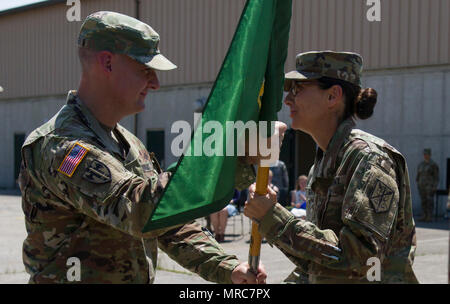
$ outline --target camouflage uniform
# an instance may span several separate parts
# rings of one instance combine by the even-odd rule
[[[150,283],[154,281],[158,247],[184,267],[210,281],[222,283],[231,283],[231,272],[239,263],[235,256],[226,254],[209,233],[194,222],[145,233],[141,232],[169,178],[169,174],[162,172],[157,161],[146,149],[140,140],[117,123],[113,130],[99,123],[73,91],[68,94],[67,103],[53,118],[30,134],[22,147],[22,165],[19,182],[22,193],[22,206],[28,235],[23,244],[23,260],[26,270],[31,275],[29,283],[67,283],[68,259],[73,256],[80,260],[81,283]],[[110,39],[126,40],[134,35],[143,34],[139,41],[147,39],[149,43],[140,46],[152,52],[151,56],[134,58],[154,67],[170,68],[171,63],[150,46],[160,39],[155,35],[147,35],[151,28],[142,23],[138,24],[131,18],[120,14],[100,12],[92,15],[85,22],[80,34],[80,45],[89,44],[89,35],[99,35],[90,22],[97,19],[99,29],[107,29],[104,36],[95,36],[98,42],[113,29],[118,29],[124,24],[130,24]],[[254,176],[250,166],[238,165],[236,187],[245,188],[253,181]],[[124,43],[118,43],[116,47],[123,48]],[[103,27],[104,23],[110,23],[110,27]]]
[[[22,149],[23,165],[19,180],[23,198],[22,203],[28,235],[23,245],[23,259],[27,272],[31,274],[30,283],[66,283],[67,261],[68,257],[78,257],[81,262],[81,283],[145,283],[153,281],[157,258],[157,246],[183,266],[208,280],[223,283],[230,283],[231,271],[239,264],[235,256],[226,254],[210,234],[195,223],[142,234],[141,231],[153,208],[168,178],[168,173],[163,173],[153,155],[149,154],[140,140],[118,124],[115,129],[109,131],[98,122],[73,92],[69,92],[67,104],[51,120],[31,133],[26,140]],[[61,165],[71,150],[76,144],[89,149],[70,177],[62,172]],[[241,170],[244,180],[237,180],[241,187],[249,184],[247,170]],[[129,152],[124,153],[121,144]]]
[[[366,273],[370,267],[365,264],[370,257],[378,257],[381,262],[381,283],[406,282],[417,282],[412,267],[416,245],[415,232],[406,162],[401,154],[382,140],[360,130],[353,129],[354,124],[352,120],[347,120],[340,125],[325,154],[319,149],[313,166],[308,177],[307,196],[307,220],[295,219],[290,213],[278,204],[263,218],[260,224],[260,230],[270,243],[275,245],[298,266],[295,272],[299,274],[298,282],[306,279],[311,283],[367,283]]]
[[[325,152],[318,148],[316,155],[315,162],[309,173],[307,185],[307,220],[297,219],[287,210],[277,203],[261,220],[259,228],[270,244],[279,248],[297,267],[285,282],[293,283],[370,283],[366,274],[373,264],[367,265],[369,258],[376,257],[380,260],[381,283],[418,283],[412,268],[416,244],[415,224],[413,219],[409,177],[406,161],[398,151],[383,140],[360,130],[354,129],[355,123],[351,117],[339,125]],[[286,75],[286,79],[307,79],[311,75],[317,79],[319,75],[342,79],[342,74],[336,72],[337,67],[348,72],[344,75],[348,81],[358,85],[360,81],[361,59],[353,53],[306,53],[306,59],[300,54],[297,58],[297,70]]]
[[[429,162],[425,161],[425,160],[419,164],[417,171],[416,181],[421,199],[423,215],[423,219],[429,221],[432,219],[432,215],[433,211],[434,203],[433,199],[439,182],[439,169],[437,165],[431,158]],[[426,149],[425,153],[426,152],[431,153],[430,149]]]

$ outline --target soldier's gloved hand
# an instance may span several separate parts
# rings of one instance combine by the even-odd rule
[[[271,187],[267,186],[268,192],[266,195],[259,195],[255,193],[256,187],[255,183],[249,187],[249,197],[245,204],[244,211],[244,215],[252,219],[256,219],[256,220],[260,221],[264,216],[277,202],[277,195],[275,191]]]
[[[238,157],[245,163],[250,164],[261,165],[267,167],[272,163],[278,160],[280,148],[284,137],[284,135],[287,129],[287,125],[284,123],[279,121],[275,121],[274,131],[272,136],[268,138],[263,138],[258,135],[257,139],[245,137],[245,156]],[[268,142],[261,145],[258,142],[263,140]],[[262,146],[263,150],[259,148]],[[266,152],[264,150],[267,146]]]
[[[236,267],[233,271],[231,275],[231,279],[234,284],[265,284],[266,282],[267,275],[263,264],[261,262],[258,268],[258,274],[256,275],[252,272],[248,263],[249,262],[243,262]]]

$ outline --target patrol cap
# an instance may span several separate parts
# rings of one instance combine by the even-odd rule
[[[101,11],[89,15],[84,22],[81,27],[78,40],[78,46],[100,51],[108,51],[119,54],[124,54],[149,67],[156,70],[169,70],[174,69],[178,66],[175,65],[160,53],[158,46],[160,40],[159,34],[148,25],[136,19],[126,15],[114,12],[105,11]]]
[[[285,90],[289,90],[290,86],[291,80],[311,80],[318,79],[322,77],[328,77],[346,81],[357,86],[361,87],[362,58],[359,54],[350,52],[318,51],[312,51],[310,52],[301,53],[296,56],[296,70],[289,72],[285,74]]]
[[[423,154],[431,155],[431,149],[429,148],[425,148],[423,152]]]

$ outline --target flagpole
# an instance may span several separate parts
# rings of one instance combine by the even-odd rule
[[[258,223],[252,220],[252,229],[250,241],[249,258],[249,263],[251,271],[256,274],[258,273],[258,269],[260,258],[260,251],[261,247],[262,237],[258,230]],[[267,194],[267,189],[269,173],[269,167],[263,167],[259,166],[257,171],[256,184],[256,194],[263,195]]]

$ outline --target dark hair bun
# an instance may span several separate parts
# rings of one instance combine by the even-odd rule
[[[377,93],[375,89],[369,88],[365,88],[367,89],[362,89],[359,94],[356,101],[356,114],[358,118],[363,119],[361,120],[367,119],[372,116],[376,102],[377,102]]]

